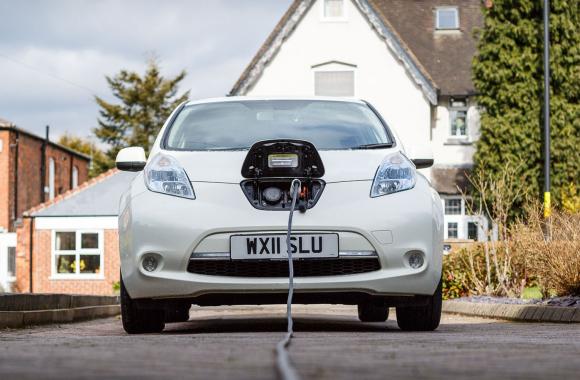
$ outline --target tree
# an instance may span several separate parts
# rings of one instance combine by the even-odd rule
[[[508,162],[513,167],[518,168],[515,174],[530,195],[540,196],[543,186],[542,126],[543,78],[543,2],[538,0],[495,0],[484,12],[484,27],[480,32],[477,53],[473,62],[473,77],[475,86],[479,94],[478,102],[482,109],[481,134],[474,160],[476,168],[495,178],[500,178]],[[553,198],[558,205],[561,201],[563,192],[580,177],[580,0],[552,0],[550,12],[551,56],[551,166]]]
[[[99,112],[98,127],[94,129],[95,135],[104,143],[108,144],[111,148],[105,153],[109,159],[109,166],[112,167],[117,153],[121,149],[128,146],[142,146],[148,154],[152,144],[163,124],[175,107],[189,98],[189,90],[177,97],[178,85],[186,75],[185,70],[172,78],[166,79],[161,75],[159,65],[155,59],[150,59],[148,63],[145,73],[142,77],[138,73],[122,70],[113,77],[105,77],[113,94],[121,102],[117,104],[110,103],[99,97],[95,97],[96,101],[100,108]]]
[[[58,143],[91,157],[91,163],[89,173],[89,177],[95,177],[108,169],[113,165],[103,151],[97,147],[95,143],[77,136],[66,133],[59,138]]]

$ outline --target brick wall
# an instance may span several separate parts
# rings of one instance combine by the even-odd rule
[[[52,271],[51,265],[52,231],[33,229],[33,293],[91,294],[100,295],[113,295],[113,284],[119,280],[120,266],[118,239],[118,230],[104,230],[104,252],[102,265],[104,266],[104,279],[51,279]],[[17,291],[26,292],[30,291],[29,282],[29,260],[30,254],[29,250],[30,224],[33,219],[25,218],[22,225],[18,229],[17,266],[17,281],[16,285]]]
[[[0,227],[10,231],[14,230],[13,222],[17,219],[22,217],[23,212],[45,201],[49,200],[48,195],[42,192],[43,187],[49,183],[49,162],[52,157],[55,163],[55,197],[71,189],[72,166],[76,166],[78,170],[78,185],[88,180],[89,161],[66,150],[60,148],[56,145],[48,144],[46,151],[46,165],[44,182],[41,178],[42,150],[43,140],[20,131],[9,130],[0,130],[0,137],[3,141],[3,149],[0,155]],[[15,173],[16,145],[18,138],[18,174]],[[14,194],[14,185],[17,178],[17,194]]]

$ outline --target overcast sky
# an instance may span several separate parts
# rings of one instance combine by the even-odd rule
[[[0,0],[0,118],[10,120],[20,127],[38,134],[44,134],[44,125],[50,124],[52,141],[65,131],[82,136],[88,136],[96,125],[97,111],[93,94],[112,100],[104,76],[113,75],[121,69],[143,71],[147,57],[153,53],[160,57],[163,75],[172,76],[184,68],[188,74],[181,87],[182,91],[191,90],[191,99],[225,95],[289,5],[289,0],[52,0]]]

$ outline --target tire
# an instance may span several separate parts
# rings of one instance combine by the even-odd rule
[[[164,330],[165,324],[165,315],[164,310],[148,309],[138,309],[138,301],[132,299],[128,293],[121,277],[121,288],[120,292],[121,304],[121,312],[123,328],[129,334],[158,333]]]
[[[397,307],[396,310],[397,323],[400,329],[404,331],[434,331],[439,325],[441,316],[442,302],[442,285],[440,281],[434,294],[429,299],[427,305],[406,307]]]
[[[389,309],[387,306],[373,304],[371,303],[363,303],[358,305],[358,317],[361,322],[384,322],[388,319]]]

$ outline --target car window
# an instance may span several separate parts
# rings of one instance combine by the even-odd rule
[[[228,150],[247,149],[258,141],[274,139],[291,139],[306,140],[314,144],[319,149],[326,150],[333,149],[348,149],[368,144],[387,144],[391,142],[385,126],[367,105],[351,102],[312,100],[247,100],[188,105],[181,110],[166,133],[165,140],[165,149],[192,150]]]

